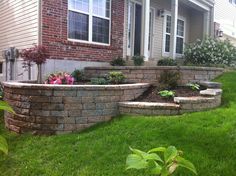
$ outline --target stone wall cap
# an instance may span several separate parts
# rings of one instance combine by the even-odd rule
[[[68,90],[72,90],[76,89],[81,90],[117,90],[132,89],[136,89],[137,87],[142,88],[146,88],[150,86],[150,84],[148,83],[141,83],[129,84],[111,85],[60,85],[42,84],[23,83],[19,82],[3,82],[4,87],[16,88],[37,89],[45,89]]]
[[[183,70],[191,70],[208,71],[221,71],[225,70],[223,68],[211,67],[206,67],[188,66],[152,66],[154,67],[146,66],[107,66],[103,67],[85,67],[85,70],[114,70],[112,71],[121,70],[174,70],[178,69]]]
[[[179,104],[183,103],[187,104],[185,103],[203,103],[215,100],[215,98],[213,97],[208,98],[208,97],[197,96],[195,97],[176,97],[174,98],[174,102]]]
[[[121,107],[139,108],[144,109],[178,109],[181,107],[177,104],[173,103],[166,103],[150,102],[120,102],[119,105]]]
[[[200,94],[204,96],[216,96],[221,95],[223,91],[221,90],[223,89],[208,89],[200,91]]]
[[[207,88],[214,88],[218,89],[222,87],[222,84],[217,82],[203,81],[202,80],[199,84]]]

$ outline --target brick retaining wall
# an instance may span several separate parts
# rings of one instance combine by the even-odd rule
[[[48,85],[41,85],[26,83],[4,83],[4,99],[12,106],[16,113],[15,115],[5,112],[5,123],[7,128],[18,133],[31,132],[35,134],[57,134],[66,133],[74,131],[79,131],[89,127],[95,124],[109,120],[118,114],[118,102],[133,100],[142,94],[149,86],[149,84],[109,85],[105,86],[94,86],[90,85],[80,86]]]
[[[208,81],[213,79],[217,77],[223,73],[223,69],[219,68],[205,67],[194,67],[182,66],[178,67],[174,66],[169,66],[145,67],[125,66],[123,67],[86,67],[85,70],[85,75],[87,78],[91,78],[101,76],[107,74],[108,72],[115,71],[120,71],[124,73],[126,77],[128,82],[136,82],[154,83],[158,83],[158,81],[162,72],[166,70],[172,71],[176,71],[180,72],[181,76],[181,84],[185,84],[191,82],[195,82]]]

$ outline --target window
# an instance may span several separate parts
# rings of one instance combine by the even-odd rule
[[[179,54],[183,54],[184,42],[185,25],[185,22],[183,20],[179,19],[178,19],[177,23],[177,27],[176,42],[176,53]],[[170,48],[171,32],[171,16],[169,15],[167,15],[166,18],[165,36],[165,52],[168,53],[170,52]]]
[[[69,4],[68,6],[69,10],[68,21],[68,35],[69,39],[73,39],[83,41],[99,43],[104,44],[109,44],[110,40],[110,21],[111,4],[110,0],[69,0]]]
[[[229,0],[230,3],[236,5],[236,0]]]

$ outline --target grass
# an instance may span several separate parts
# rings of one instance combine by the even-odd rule
[[[143,150],[147,150],[156,147],[174,145],[179,149],[183,150],[186,158],[192,161],[195,165],[200,176],[230,176],[235,175],[236,161],[236,83],[236,72],[231,73],[226,73],[217,80],[224,84],[224,103],[222,107],[214,110],[203,112],[187,114],[181,116],[169,117],[140,117],[122,116],[116,118],[111,122],[98,125],[82,133],[77,133],[65,135],[47,137],[43,137],[27,135],[17,135],[7,132],[1,124],[0,131],[7,138],[10,148],[10,152],[8,156],[0,156],[0,175],[16,176],[20,175],[25,176],[43,176],[126,176],[140,176],[145,174],[143,172],[129,171],[125,171],[125,161],[127,156],[130,152],[128,148],[130,146]],[[184,171],[175,175],[190,176],[191,172]]]

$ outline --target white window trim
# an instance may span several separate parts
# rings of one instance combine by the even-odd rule
[[[165,57],[170,57],[170,52],[166,52],[165,50],[166,38],[166,34],[170,34],[168,33],[166,33],[167,21],[167,16],[171,16],[171,12],[167,11],[166,10],[164,19],[163,32],[163,40],[162,47],[163,45],[162,50],[162,56]],[[184,51],[185,45],[184,45],[186,42],[186,18],[182,16],[180,16],[179,14],[178,19],[184,21],[184,36],[180,36],[176,34],[176,37],[180,37],[184,39],[183,49]],[[183,54],[180,54],[176,53],[176,57],[179,58],[184,56],[184,52]],[[177,40],[176,41],[177,43]]]
[[[72,8],[69,7],[69,3],[68,2],[67,12],[68,10],[67,17],[67,40],[69,41],[81,43],[88,44],[93,44],[105,46],[110,46],[111,44],[111,28],[112,10],[112,0],[110,0],[110,17],[105,17],[93,14],[93,0],[89,0],[89,12],[86,12]],[[88,37],[89,37],[88,41],[84,40],[75,39],[69,38],[69,11],[71,11],[88,15],[89,17],[89,31]],[[96,17],[104,19],[109,20],[109,43],[104,43],[96,42],[92,41],[93,22],[93,21],[93,17]]]

